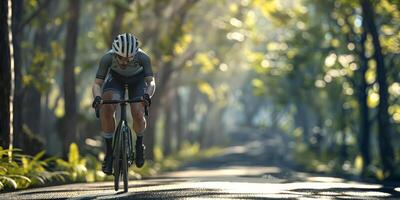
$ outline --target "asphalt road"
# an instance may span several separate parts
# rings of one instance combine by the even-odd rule
[[[224,199],[400,199],[400,185],[393,184],[387,185],[365,183],[346,180],[340,178],[321,176],[293,171],[281,166],[272,165],[266,166],[261,158],[263,152],[259,150],[263,144],[255,142],[249,144],[227,148],[223,155],[207,160],[200,161],[188,164],[178,171],[166,173],[154,178],[143,180],[130,180],[128,193],[118,193],[113,190],[113,182],[82,184],[73,184],[31,189],[8,193],[0,194],[0,199],[207,199],[211,198]]]

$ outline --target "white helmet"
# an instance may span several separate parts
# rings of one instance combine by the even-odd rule
[[[114,52],[115,53],[123,57],[129,57],[127,58],[134,57],[138,50],[138,43],[137,38],[132,34],[128,33],[124,33],[119,35],[114,39],[114,40],[112,44],[112,49]]]

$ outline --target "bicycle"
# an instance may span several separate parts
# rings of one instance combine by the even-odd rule
[[[113,167],[114,183],[114,187],[115,191],[119,191],[119,186],[120,178],[123,178],[124,192],[128,192],[128,169],[134,161],[133,145],[132,138],[132,134],[131,130],[127,124],[126,115],[126,107],[128,103],[144,102],[143,97],[135,97],[137,98],[122,100],[102,100],[100,104],[119,104],[121,109],[120,114],[120,119],[114,135],[112,144],[113,154]],[[145,116],[148,116],[148,109],[146,105],[145,110]],[[97,107],[96,112],[96,116],[99,117],[99,110]],[[127,85],[125,85],[125,92],[127,89]]]

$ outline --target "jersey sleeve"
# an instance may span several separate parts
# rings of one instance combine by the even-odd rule
[[[144,73],[144,77],[153,76],[153,74],[150,58],[147,54],[142,51],[137,52],[139,53],[139,63],[142,67],[143,66]]]
[[[107,54],[102,57],[100,61],[98,69],[96,74],[96,78],[104,80],[105,79],[109,69],[112,63],[112,54],[107,53]]]

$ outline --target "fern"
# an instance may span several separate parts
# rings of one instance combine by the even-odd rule
[[[45,185],[45,184],[54,182],[57,183],[61,183],[66,182],[69,178],[69,173],[65,171],[60,171],[52,172],[44,171],[40,173],[38,173],[32,176],[32,184],[35,185]]]
[[[6,167],[0,166],[0,175],[5,175],[7,172],[8,171]],[[1,164],[1,163],[0,162],[0,164]]]
[[[15,189],[13,190],[17,189],[17,182],[13,179],[7,176],[0,176],[0,183],[1,181],[3,185],[4,183],[4,188],[7,189]]]
[[[21,175],[9,175],[8,177],[13,179],[17,183],[17,187],[20,189],[21,188],[25,188],[29,187],[31,183],[31,179],[28,178],[28,177]]]
[[[66,161],[56,157],[52,157],[44,159],[45,152],[42,151],[33,156],[23,154],[20,149],[15,149],[11,150],[13,155],[11,162],[8,157],[10,150],[0,148],[0,191],[5,190],[13,190],[27,188],[33,186],[38,186],[56,183],[77,182],[75,181],[83,182],[105,180],[107,177],[100,171],[101,167],[101,164],[95,156],[81,156],[78,147],[74,142],[70,146],[70,150],[68,156],[68,160]],[[50,162],[53,170],[49,171]]]
[[[46,170],[48,163],[53,162],[57,159],[54,157],[48,158],[44,160],[42,159],[45,153],[43,150],[34,156],[25,155],[18,149],[13,149],[13,160],[10,162],[7,156],[8,156],[9,149],[6,150],[0,149],[0,190],[10,190],[21,189],[36,185],[44,185],[49,183],[58,182],[66,182],[70,174],[66,171],[59,171],[51,172]]]

